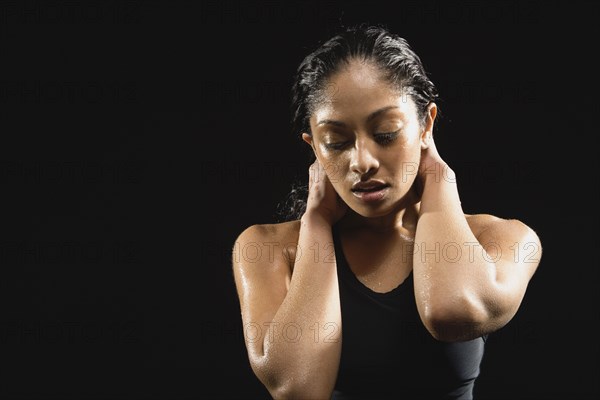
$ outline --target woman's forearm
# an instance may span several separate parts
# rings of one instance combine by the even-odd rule
[[[281,389],[282,397],[320,398],[329,397],[335,384],[341,351],[341,315],[337,275],[331,225],[318,217],[310,214],[302,216],[295,264],[287,295],[273,319],[272,330],[265,338],[264,347],[265,357],[277,375],[278,385]]]
[[[443,173],[429,175],[425,181],[416,233],[413,259],[415,294],[420,314],[434,335],[444,338],[446,332],[449,337],[460,339],[462,332],[448,332],[450,325],[454,324],[455,329],[477,329],[477,321],[485,321],[486,311],[480,300],[484,291],[488,290],[495,278],[495,266],[487,256],[471,230],[462,209],[453,172],[445,164]],[[464,332],[464,336],[472,336],[472,333]]]

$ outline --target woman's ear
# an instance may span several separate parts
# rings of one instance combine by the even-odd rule
[[[306,142],[312,149],[312,154],[315,160],[318,159],[317,154],[313,140],[313,136],[307,133],[302,133],[302,140]]]
[[[431,102],[427,107],[427,111],[424,128],[420,138],[421,144],[421,149],[427,149],[429,146],[433,135],[433,131],[434,123],[437,113],[437,107],[435,103]]]
[[[312,135],[311,135],[307,133],[302,133],[302,139],[308,144],[312,147],[313,151],[315,154],[316,155],[315,147],[314,146],[313,139]]]

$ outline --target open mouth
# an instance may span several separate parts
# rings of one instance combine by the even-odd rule
[[[370,187],[364,188],[358,188],[352,189],[352,192],[357,193],[365,193],[378,192],[390,186],[386,184],[377,184],[379,185],[374,185]]]
[[[388,189],[390,185],[384,184],[379,184],[371,187],[353,188],[352,191],[353,195],[362,201],[367,202],[376,202],[381,200],[387,195]]]

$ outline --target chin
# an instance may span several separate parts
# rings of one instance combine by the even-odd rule
[[[355,213],[365,218],[376,218],[388,215],[408,206],[407,202],[411,201],[407,197],[407,193],[399,198],[394,197],[393,199],[388,196],[380,201],[369,202],[365,202],[355,198],[349,199],[351,201],[344,201]]]
[[[384,209],[386,210],[355,210],[355,212],[365,218],[377,218],[382,217],[388,215],[393,211],[389,209]]]
[[[376,218],[384,216],[389,214],[394,211],[394,207],[392,207],[388,204],[370,205],[367,206],[363,204],[359,205],[355,204],[352,204],[351,209],[357,214],[365,218]]]

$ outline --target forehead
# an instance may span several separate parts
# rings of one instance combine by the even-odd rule
[[[323,94],[311,117],[311,123],[325,119],[351,119],[363,120],[372,112],[383,107],[392,105],[398,107],[389,112],[408,117],[417,110],[410,96],[399,92],[391,83],[384,78],[381,71],[372,64],[359,61],[355,61],[329,78],[325,85]]]

